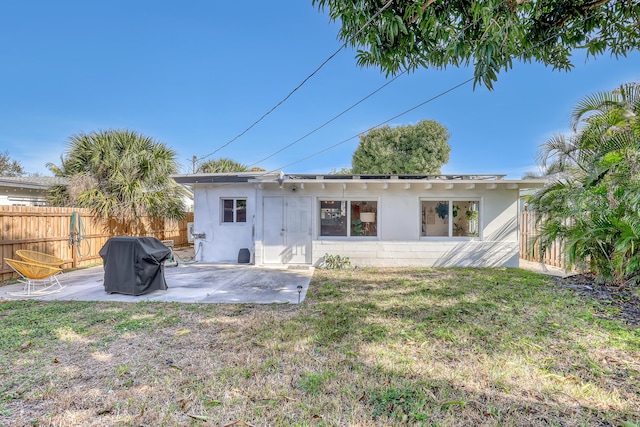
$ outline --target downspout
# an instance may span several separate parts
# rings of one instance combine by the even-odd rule
[[[259,189],[257,185],[254,188],[254,204],[255,208],[252,217],[252,245],[253,263],[255,266],[256,254],[256,215],[258,211],[259,207],[258,202],[259,197],[258,196],[258,191]]]

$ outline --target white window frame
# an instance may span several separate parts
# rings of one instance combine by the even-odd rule
[[[483,199],[482,197],[419,197],[419,211],[418,216],[419,220],[418,227],[418,235],[420,240],[444,240],[448,241],[461,240],[467,241],[482,240],[482,230],[483,232],[482,222],[484,214]],[[449,203],[448,224],[448,236],[426,236],[422,235],[422,205],[424,201],[429,202],[436,202],[445,201]],[[453,236],[453,204],[457,202],[476,202],[478,205],[478,225],[478,236]]]
[[[248,202],[246,197],[220,197],[220,225],[232,225],[236,224],[238,225],[242,225],[247,223],[246,217],[248,208]],[[229,222],[225,222],[225,205],[225,201],[232,200],[233,202],[233,220]],[[245,221],[241,222],[237,222],[238,201],[245,201]]]
[[[380,232],[380,202],[379,198],[363,197],[356,197],[326,197],[318,198],[316,203],[317,211],[316,216],[318,225],[317,228],[317,235],[319,240],[350,240],[354,239],[359,240],[379,240]],[[347,234],[343,236],[327,236],[321,234],[322,220],[321,203],[326,201],[346,202],[346,208]],[[357,236],[351,235],[351,202],[376,202],[376,236]]]

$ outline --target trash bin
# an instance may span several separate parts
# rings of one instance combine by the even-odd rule
[[[142,295],[157,290],[166,290],[167,286],[164,276],[164,268],[163,261],[170,256],[171,250],[156,238],[150,237],[141,237],[121,236],[109,239],[101,249],[99,253],[103,260],[104,266],[104,286],[107,293],[118,293],[130,295]]]
[[[238,263],[249,263],[250,261],[250,252],[248,248],[243,248],[239,250],[238,259]]]

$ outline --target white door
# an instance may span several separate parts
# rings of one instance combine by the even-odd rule
[[[265,264],[282,263],[281,256],[285,252],[284,225],[284,202],[282,197],[263,197],[263,228],[264,260]]]
[[[285,199],[285,243],[287,247],[287,256],[291,259],[286,263],[305,264],[311,264],[311,197],[289,197]]]
[[[264,197],[263,201],[264,261],[267,264],[311,264],[311,197]]]

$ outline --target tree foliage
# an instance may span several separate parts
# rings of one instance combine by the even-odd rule
[[[218,159],[214,159],[203,163],[198,166],[197,173],[217,173],[240,172],[245,172],[254,171],[247,166],[243,164],[227,158],[220,158]]]
[[[184,217],[185,208],[181,198],[183,191],[169,176],[179,171],[175,152],[164,144],[132,131],[124,130],[103,131],[70,136],[67,153],[61,159],[61,165],[46,164],[55,175],[68,178],[68,185],[54,187],[51,191],[51,200],[54,205],[82,207],[92,209],[96,215],[106,218],[113,218],[121,224],[141,225],[140,217],[179,219]]]
[[[333,168],[329,173],[329,174],[334,175],[349,175],[353,174],[353,169],[351,168],[343,167],[339,169],[335,168]]]
[[[555,174],[563,172],[562,165],[557,163],[553,163],[545,166],[539,165],[539,171],[528,171],[523,175],[522,179],[542,179],[553,176]]]
[[[16,160],[11,159],[8,151],[0,152],[0,176],[11,177],[17,177],[24,176],[26,173],[20,163]]]
[[[513,60],[538,61],[557,69],[568,70],[572,69],[571,54],[576,49],[584,49],[589,57],[608,53],[618,56],[637,49],[640,44],[640,3],[634,0],[447,0],[390,1],[386,0],[311,0],[320,8],[329,8],[330,19],[341,22],[339,38],[357,48],[357,61],[360,66],[376,66],[388,74],[394,74],[403,69],[473,65],[476,83],[482,82],[491,89],[499,71],[511,68]]]
[[[586,97],[575,107],[572,116],[573,133],[569,136],[554,136],[542,146],[540,154],[542,166],[560,171],[550,178],[549,184],[534,195],[530,201],[531,206],[541,214],[541,233],[539,242],[542,253],[555,239],[561,239],[565,244],[567,258],[571,265],[588,262],[593,271],[620,284],[640,278],[640,84],[631,82],[612,92],[597,93]]]
[[[359,145],[354,154],[352,160],[353,174],[439,174],[441,166],[448,162],[450,150],[448,143],[449,135],[446,128],[433,120],[424,120],[414,125],[401,126],[394,128],[387,126],[374,129],[361,136]]]

